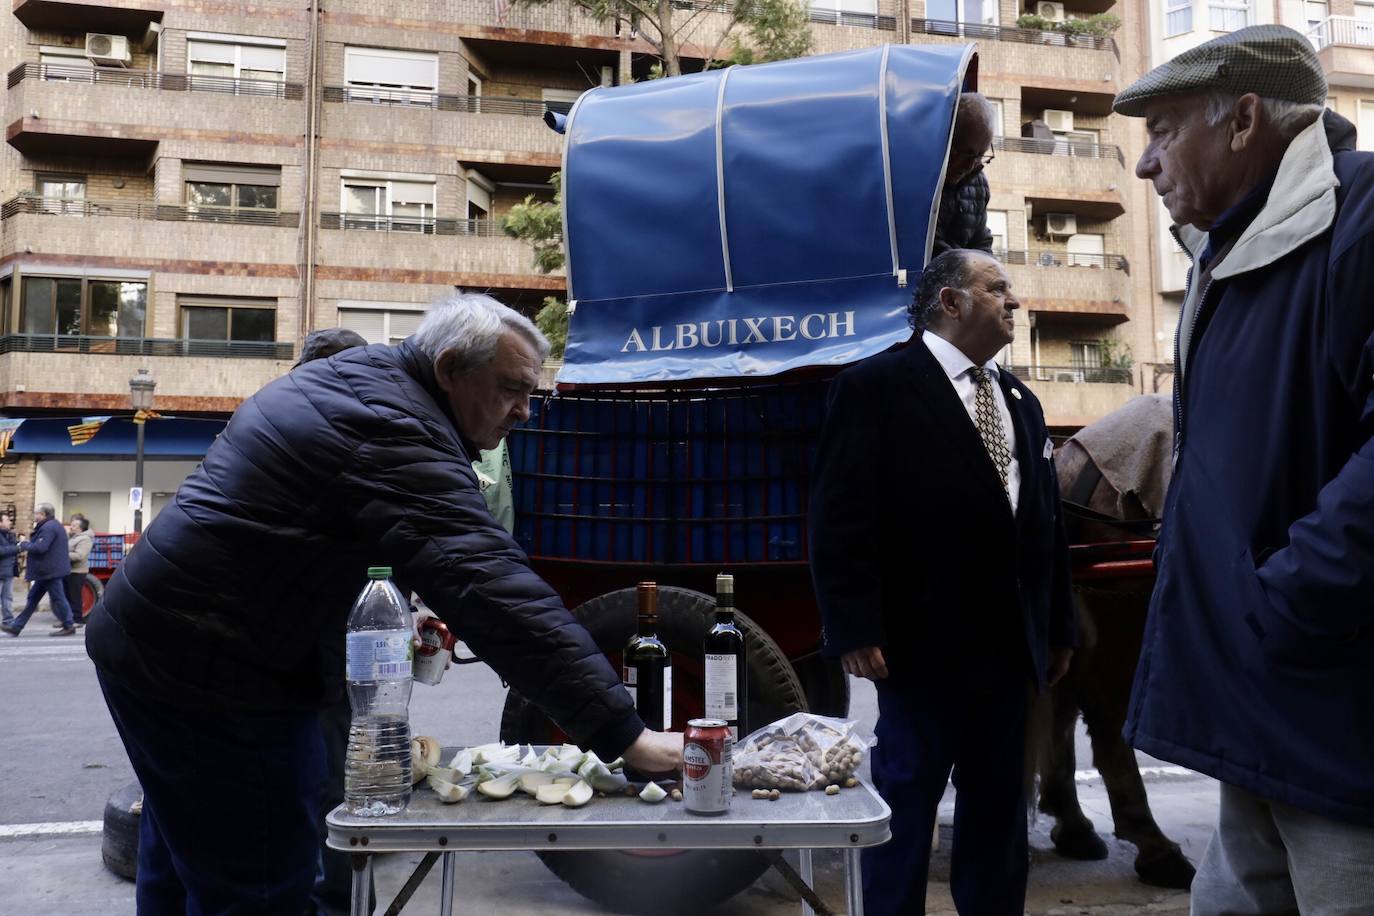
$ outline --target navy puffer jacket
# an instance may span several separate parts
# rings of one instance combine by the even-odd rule
[[[68,535],[66,527],[55,518],[48,518],[35,527],[30,539],[20,544],[20,549],[27,551],[26,580],[37,581],[63,578],[72,571],[68,553]]]
[[[990,196],[990,188],[985,174],[981,170],[952,189],[945,189],[939,204],[936,232],[932,250],[932,258],[950,249],[973,249],[991,252],[994,240],[987,223],[987,213]]]
[[[550,586],[530,570],[525,554],[490,515],[471,466],[472,445],[461,440],[427,358],[410,343],[361,347],[308,363],[263,388],[239,408],[207,454],[112,577],[87,629],[87,650],[104,675],[127,687],[200,708],[271,709],[318,707],[337,699],[342,687],[341,653],[347,615],[371,565],[390,565],[478,655],[579,742],[611,760],[644,729],[616,672]]]

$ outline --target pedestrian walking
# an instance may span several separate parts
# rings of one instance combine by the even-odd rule
[[[70,636],[76,633],[75,624],[65,591],[65,579],[72,569],[68,552],[68,537],[66,528],[55,517],[55,509],[51,504],[43,503],[38,505],[34,513],[35,526],[29,539],[19,544],[19,550],[28,554],[26,577],[30,584],[25,610],[9,624],[0,625],[0,630],[11,636],[18,636],[35,611],[42,596],[48,595],[53,613],[63,625],[49,634],[53,636]]]
[[[75,624],[79,627],[84,626],[83,590],[89,569],[89,558],[93,545],[93,535],[89,532],[90,522],[80,513],[71,516],[67,529],[69,538],[68,545],[68,552],[71,564],[71,571],[65,579],[65,593],[73,614]]]
[[[0,622],[7,626],[12,624],[14,619],[13,610],[13,582],[19,571],[18,555],[19,551],[17,534],[14,532],[12,518],[7,514],[0,514],[0,613]]]

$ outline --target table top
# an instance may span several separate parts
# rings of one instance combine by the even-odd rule
[[[758,848],[829,848],[873,846],[888,841],[891,810],[866,781],[830,797],[821,791],[784,792],[777,801],[754,799],[748,789],[736,789],[730,810],[725,815],[707,816],[689,813],[682,802],[648,803],[627,795],[596,797],[580,808],[543,804],[519,791],[507,799],[494,800],[473,791],[460,803],[445,805],[422,783],[414,789],[409,807],[400,814],[382,817],[356,817],[337,807],[327,817],[329,847],[356,852],[484,850]],[[453,749],[445,749],[443,759],[451,759]]]

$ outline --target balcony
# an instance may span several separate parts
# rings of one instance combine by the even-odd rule
[[[613,18],[603,22],[570,4],[553,3],[505,5],[499,16],[494,16],[492,0],[411,0],[403,6],[387,7],[387,15],[402,17],[412,29],[425,29],[433,22],[456,23],[475,27],[464,34],[485,33],[485,37],[509,39],[512,31],[525,32],[524,41],[534,38],[529,33],[558,33],[560,40],[548,43],[563,45],[570,43],[563,36],[578,36],[580,44],[608,47],[621,43],[617,37],[617,21]],[[337,0],[329,6],[329,18],[337,23],[375,29],[378,7],[375,0]]]
[[[150,23],[162,21],[163,10],[105,2],[64,2],[60,0],[14,0],[12,10],[14,17],[32,31],[58,31],[71,28],[73,23],[80,23],[85,31],[131,34],[142,32]]]
[[[1374,21],[1363,20],[1352,17],[1335,16],[1324,19],[1306,34],[1318,52],[1318,58],[1329,80],[1338,85],[1366,87],[1374,86],[1374,38]]]
[[[1067,35],[1060,32],[960,22],[924,19],[912,19],[912,34],[987,40],[1063,48],[1080,48],[1089,50],[1110,51],[1119,63],[1120,57],[1119,47],[1113,38],[1083,35]]]
[[[1011,372],[1026,383],[1037,395],[1044,411],[1047,426],[1061,430],[1076,430],[1122,406],[1138,393],[1133,369],[1094,367],[1007,366]]]
[[[102,201],[96,200],[49,198],[31,194],[22,194],[0,204],[0,221],[7,220],[21,214],[80,217],[113,217],[190,222],[206,222],[226,224],[272,226],[293,228],[298,225],[299,213],[265,210],[160,205],[150,201]]]
[[[298,83],[131,70],[125,68],[66,66],[29,62],[15,67],[8,73],[7,88],[13,88],[27,79],[45,81],[111,85],[134,88],[173,91],[211,92],[233,95],[301,100],[304,96],[303,84]]]
[[[1117,324],[1129,319],[1127,303],[1130,293],[1129,265],[1125,257],[1117,254],[1095,254],[1071,253],[1061,250],[999,251],[994,253],[1006,266],[1013,290],[1024,309],[1037,313],[1051,313],[1068,319],[1074,317],[1106,324]]]
[[[1124,167],[1125,163],[1124,154],[1121,148],[1114,144],[1072,142],[1061,140],[1050,140],[1010,137],[996,137],[993,141],[993,149],[1000,151],[1041,155],[1066,156],[1078,159],[1115,159],[1120,167]]]
[[[1084,366],[1070,367],[1048,366],[1008,366],[1009,371],[1025,382],[1055,382],[1077,384],[1120,384],[1131,385],[1134,381],[1134,371],[1130,368],[1108,367],[1088,367]]]
[[[384,237],[362,244],[344,234],[326,233],[320,237],[320,263],[361,269],[433,271],[438,264],[466,274],[480,274],[493,279],[492,285],[505,286],[517,285],[554,291],[565,287],[564,273],[541,274],[534,266],[532,249],[526,242],[506,236],[497,219],[426,219],[322,213],[321,228],[356,230],[385,233]],[[442,242],[424,236],[446,236]]]
[[[395,90],[333,86],[323,89],[323,101],[393,106],[473,113],[504,114],[541,118],[547,110],[566,114],[571,109],[572,103],[523,98],[482,95],[449,95],[411,90]]]
[[[41,334],[11,334],[0,336],[0,354],[15,353],[54,353],[152,357],[196,357],[284,360],[292,360],[295,346],[290,342],[272,342],[111,337]]]

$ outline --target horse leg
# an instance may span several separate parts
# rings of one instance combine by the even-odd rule
[[[1039,807],[1041,811],[1054,817],[1057,824],[1051,829],[1051,838],[1058,853],[1068,858],[1083,860],[1101,860],[1109,856],[1106,845],[1080,807],[1074,778],[1075,766],[1075,731],[1078,715],[1078,706],[1066,680],[1050,692],[1051,712],[1050,733],[1043,752]]]

